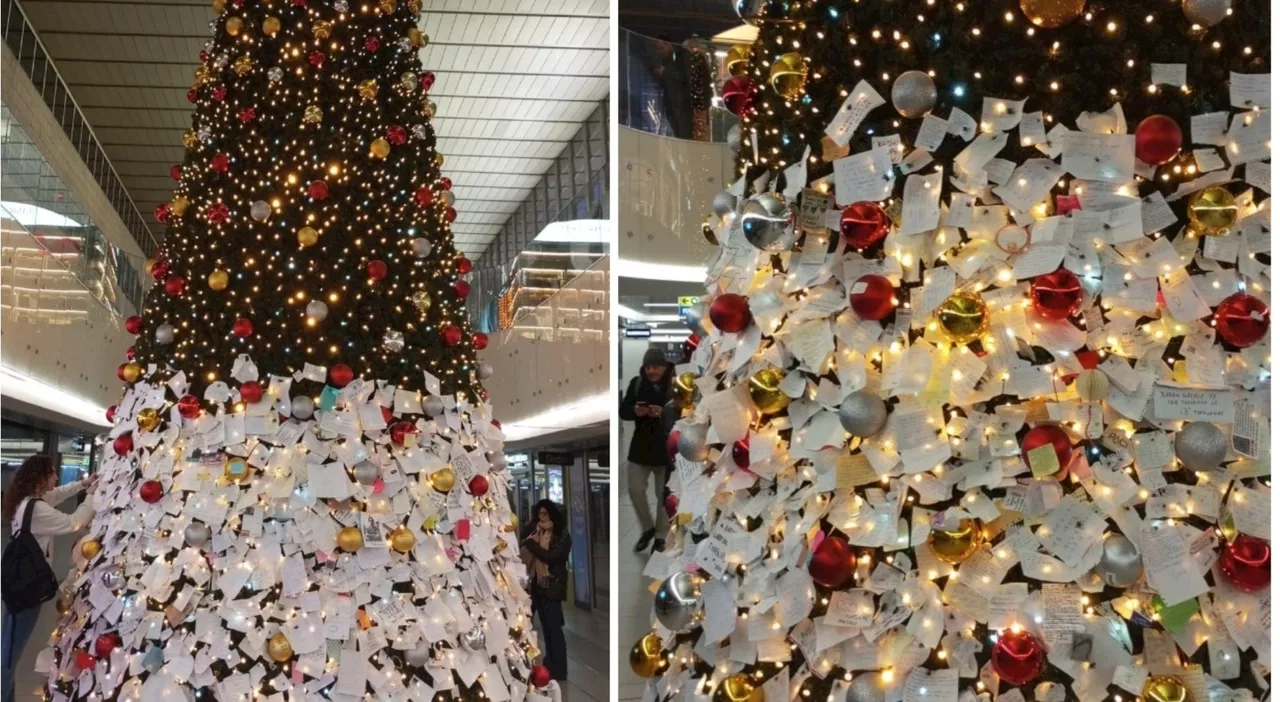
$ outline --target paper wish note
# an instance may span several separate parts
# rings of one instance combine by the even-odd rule
[[[1135,137],[1130,134],[1104,134],[1087,132],[1071,131],[1063,137],[1062,167],[1073,176],[1080,179],[1113,182],[1130,180],[1134,173],[1136,159],[1135,154]]]
[[[892,194],[895,178],[890,152],[887,148],[879,148],[852,155],[838,160],[833,164],[836,200],[837,205],[844,206],[857,202],[884,200]]]
[[[1231,72],[1229,83],[1230,102],[1233,107],[1246,108],[1266,108],[1270,106],[1270,74],[1246,74]]]
[[[1151,63],[1151,80],[1154,85],[1167,85],[1179,88],[1187,84],[1187,65],[1183,63]]]
[[[1163,295],[1166,307],[1176,321],[1188,324],[1211,314],[1211,309],[1200,296],[1185,267],[1178,267],[1160,277],[1160,290]]]
[[[961,152],[954,159],[955,167],[960,171],[972,175],[982,171],[988,162],[1003,150],[1008,140],[1008,135],[1000,131],[980,134]]]
[[[825,130],[826,135],[839,146],[847,146],[856,129],[872,110],[885,103],[885,99],[865,80],[860,80],[848,96],[834,118]]]
[[[942,145],[947,134],[949,125],[948,121],[930,113],[922,121],[915,142],[915,146],[928,152],[933,152]]]
[[[941,213],[939,202],[942,189],[943,171],[940,167],[928,176],[912,175],[907,178],[903,198],[903,211],[899,233],[906,235],[933,231],[937,228]]]
[[[1019,143],[1023,146],[1033,146],[1047,142],[1047,136],[1042,112],[1034,112],[1021,115],[1019,126]]]
[[[1209,588],[1180,533],[1176,528],[1147,528],[1142,531],[1140,547],[1148,584],[1156,590],[1167,603],[1180,603],[1208,592]]]
[[[1032,245],[1025,253],[1017,255],[1013,263],[1013,272],[1014,278],[1019,280],[1031,278],[1051,272],[1057,269],[1062,262],[1066,254],[1067,245],[1061,244],[1044,243]]]
[[[1235,417],[1234,394],[1229,390],[1210,390],[1174,387],[1166,385],[1156,385],[1154,389],[1153,405],[1155,417],[1161,420],[1206,421],[1214,423],[1229,424],[1233,422]]]
[[[1004,184],[994,189],[993,193],[1001,198],[1005,203],[1015,210],[1028,211],[1047,195],[1064,172],[1063,168],[1049,159],[1030,159],[1017,167]]]
[[[903,687],[903,702],[958,702],[959,669],[942,669],[931,672],[925,668],[917,666],[912,668]]]

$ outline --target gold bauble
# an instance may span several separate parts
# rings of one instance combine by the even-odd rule
[[[1142,695],[1142,702],[1196,702],[1185,684],[1177,677],[1166,675],[1148,677],[1144,684]]]
[[[695,381],[697,380],[697,376],[692,372],[686,372],[679,375],[675,380],[673,384],[673,398],[676,406],[683,410],[691,409],[694,405],[696,389]]]
[[[1074,21],[1082,15],[1085,5],[1085,0],[1020,0],[1020,8],[1029,21],[1037,27],[1046,28],[1054,28],[1063,26]]]
[[[379,5],[379,9],[386,14],[390,14],[394,12],[396,7],[396,0],[380,0]]]
[[[417,76],[414,72],[406,71],[401,74],[399,87],[406,92],[411,92],[415,90],[418,81]]]
[[[667,662],[663,655],[661,639],[655,633],[648,633],[634,644],[629,655],[630,666],[636,675],[643,678],[653,678],[665,670]]]
[[[494,547],[494,553],[496,554],[505,553],[507,546],[507,542],[504,540],[498,540]]]
[[[207,82],[211,76],[210,70],[206,65],[202,64],[195,69],[194,76],[197,85]]]
[[[268,36],[273,37],[281,30],[281,23],[279,19],[275,17],[268,17],[263,20],[262,27],[263,33]]]
[[[312,246],[318,242],[319,234],[317,230],[309,226],[298,229],[297,236],[299,244],[305,248]]]
[[[714,702],[763,702],[763,691],[752,682],[748,675],[741,673],[736,673],[725,678],[717,688],[713,698]]]
[[[425,43],[424,36],[418,28],[412,27],[407,30],[406,35],[414,47],[421,47]]]
[[[102,543],[97,539],[87,539],[81,543],[80,552],[81,556],[86,560],[94,558],[102,549]]]
[[[155,266],[158,262],[157,258],[152,257],[148,258],[144,261],[144,270],[148,276],[152,275],[152,271]]]
[[[428,98],[424,97],[423,104],[423,113],[429,118],[434,118],[436,114],[437,105]]]
[[[340,549],[347,552],[354,552],[360,549],[363,545],[363,541],[360,530],[355,527],[345,527],[338,532],[337,543]]]
[[[220,13],[224,11],[226,7],[226,0],[212,0],[211,7],[215,12]]]
[[[185,148],[192,149],[197,147],[200,142],[198,137],[193,130],[187,130],[182,137],[182,141]]]
[[[269,639],[267,643],[267,651],[272,660],[278,663],[283,663],[289,660],[293,657],[293,650],[291,644],[287,638],[282,632],[278,632]]]
[[[311,30],[314,37],[318,39],[325,39],[329,37],[332,31],[332,23],[326,20],[316,20],[312,25]]]
[[[243,76],[247,74],[252,70],[253,64],[252,59],[246,54],[237,58],[233,64],[233,69],[237,75]]]
[[[989,313],[986,303],[978,295],[967,292],[955,292],[944,301],[934,312],[936,320],[948,339],[954,343],[965,344],[978,338],[989,328]]]
[[[415,538],[411,530],[403,526],[399,526],[393,531],[390,538],[392,548],[398,552],[403,553],[409,552],[414,546],[415,542]]]
[[[229,284],[229,275],[226,271],[220,270],[215,270],[209,274],[207,280],[209,288],[214,291],[221,291],[226,289]]]
[[[779,95],[788,100],[798,99],[804,92],[807,80],[808,67],[802,56],[798,53],[791,52],[780,55],[770,68],[769,78],[770,84]]]
[[[126,383],[134,383],[141,377],[143,370],[141,365],[135,362],[131,362],[124,365],[122,375]]]
[[[774,368],[767,368],[754,373],[749,382],[749,395],[753,405],[762,413],[769,414],[780,412],[788,406],[791,399],[781,391],[780,385],[785,377],[781,370]]]
[[[323,113],[320,107],[315,105],[310,105],[304,109],[303,123],[316,124],[322,121],[323,117]]]
[[[151,431],[160,425],[161,421],[160,413],[154,408],[142,408],[137,414],[136,419],[137,426],[143,431],[147,432]]]
[[[938,559],[950,564],[959,564],[971,556],[985,542],[980,519],[962,519],[955,530],[948,530],[940,528],[931,529],[927,539],[927,544],[930,550]]]
[[[227,19],[225,23],[226,32],[231,36],[239,36],[243,28],[243,20],[239,17],[234,16]]]
[[[1237,221],[1238,209],[1232,194],[1222,186],[1212,186],[1200,191],[1191,198],[1188,205],[1188,214],[1192,230],[1203,235],[1216,236],[1226,234]]]
[[[434,165],[438,168],[443,166],[445,162],[445,155],[439,152],[436,152],[433,158]]]
[[[430,474],[429,479],[433,488],[439,492],[446,493],[452,490],[455,483],[455,474],[451,466],[447,466]]]
[[[251,469],[246,460],[241,457],[230,457],[224,463],[224,476],[229,482],[242,483],[249,479],[251,473]]]
[[[190,205],[190,201],[185,197],[179,195],[170,202],[170,209],[172,213],[178,216],[182,216],[186,212]]]
[[[1108,396],[1110,388],[1110,382],[1105,373],[1097,369],[1086,369],[1077,376],[1075,383],[1076,391],[1082,400],[1089,402],[1100,402]]]
[[[735,76],[746,74],[749,70],[749,64],[752,53],[752,48],[750,44],[736,44],[728,49],[725,61],[725,68],[730,74]]]
[[[372,100],[376,98],[378,90],[376,79],[366,79],[359,84],[358,88],[358,92],[361,98],[367,100]]]
[[[408,0],[406,5],[411,13],[416,14],[420,13],[422,8],[421,0]]]
[[[372,155],[376,158],[380,159],[384,159],[390,154],[390,143],[384,138],[378,136],[371,144],[370,150]]]
[[[425,291],[416,291],[411,297],[412,302],[419,312],[427,312],[431,307],[431,298],[429,293]]]

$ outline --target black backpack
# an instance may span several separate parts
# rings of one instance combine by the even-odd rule
[[[30,531],[31,522],[36,498],[31,498],[27,503],[24,513],[21,530],[16,532],[0,557],[0,592],[5,606],[10,613],[15,613],[36,607],[56,596],[58,588],[58,581],[39,544]]]

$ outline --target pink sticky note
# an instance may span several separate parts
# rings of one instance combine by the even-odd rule
[[[290,678],[291,683],[295,685],[299,685],[303,683],[303,673],[300,666],[295,663],[292,667]]]
[[[382,477],[378,477],[373,484],[373,494],[378,495],[382,494],[385,488],[385,482]]]
[[[315,553],[315,557],[317,564],[322,564],[327,562],[330,560],[328,554],[322,551],[318,550]]]
[[[454,532],[457,539],[462,542],[465,542],[469,540],[471,525],[470,521],[466,519],[463,519],[456,523]]]

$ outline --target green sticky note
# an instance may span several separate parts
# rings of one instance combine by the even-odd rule
[[[327,412],[333,410],[338,398],[340,392],[338,388],[332,386],[326,385],[320,396],[320,403],[319,410]]]
[[[1196,597],[1173,605],[1166,604],[1160,596],[1156,595],[1152,602],[1154,611],[1160,616],[1160,622],[1167,631],[1176,634],[1186,627],[1191,617],[1199,612],[1199,602]]]
[[[1058,472],[1061,467],[1054,446],[1049,443],[1028,451],[1027,457],[1033,474],[1037,479],[1051,476]]]

